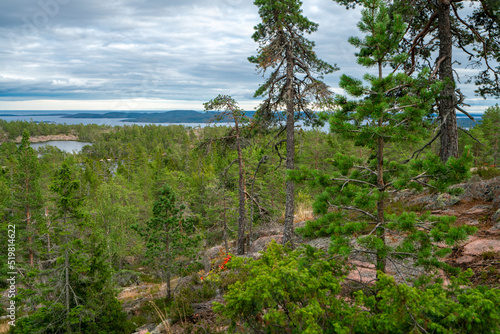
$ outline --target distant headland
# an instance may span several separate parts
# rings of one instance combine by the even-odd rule
[[[64,115],[63,118],[96,118],[119,119],[124,122],[158,123],[195,123],[218,122],[226,122],[230,119],[215,121],[215,117],[219,114],[216,112],[200,112],[192,110],[170,110],[172,111],[147,113],[145,112],[121,112],[93,113],[81,113]],[[251,117],[254,113],[254,111],[249,111],[246,115]]]

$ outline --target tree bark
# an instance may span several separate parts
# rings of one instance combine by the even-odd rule
[[[27,232],[29,233],[28,242],[28,249],[30,265],[32,268],[34,265],[34,257],[32,241],[31,230],[31,213],[29,205],[28,205],[26,209],[27,225]]]
[[[244,167],[241,150],[239,129],[238,120],[233,113],[233,118],[235,122],[236,139],[239,169],[239,205],[238,228],[238,235],[237,254],[242,256],[245,252],[245,217],[246,213],[245,206],[245,190]]]
[[[438,99],[439,118],[441,123],[441,137],[440,158],[444,163],[451,157],[458,157],[458,132],[455,107],[456,100],[455,91],[455,81],[453,76],[452,61],[452,40],[450,14],[450,0],[439,0],[438,7],[439,55],[439,59],[443,59],[439,67],[439,77],[445,84]]]
[[[66,327],[67,333],[71,333],[71,325],[69,320],[70,308],[70,292],[69,269],[69,254],[68,250],[69,244],[68,236],[66,233],[65,238],[65,247],[66,245],[65,254],[65,276],[66,308]],[[67,228],[67,214],[68,213],[64,212],[63,221],[65,228]]]
[[[383,162],[384,152],[384,139],[380,134],[378,138],[377,157],[377,186],[380,193],[380,196],[377,203],[377,223],[378,227],[376,231],[378,237],[382,242],[385,248],[385,238],[384,215],[385,204],[384,187],[384,166]],[[376,276],[378,282],[379,279],[379,271],[385,274],[386,270],[386,256],[377,251],[377,259],[376,266],[377,272]],[[384,117],[382,114],[378,121],[378,125],[379,131],[383,126]],[[379,78],[382,79],[382,62],[379,62],[378,66],[379,74]]]
[[[230,253],[229,252],[229,250],[227,238],[227,230],[226,211],[226,200],[225,187],[223,190],[223,233],[223,239],[224,241],[226,254]]]
[[[288,43],[286,53],[287,70],[286,79],[286,121],[286,167],[287,171],[294,169],[294,155],[295,151],[294,138],[294,91],[293,93],[294,65],[292,45]],[[286,179],[286,201],[285,216],[283,238],[283,244],[290,242],[292,248],[294,248],[293,232],[294,210],[294,181]]]
[[[171,270],[170,265],[171,267],[170,254],[170,245],[168,233],[168,229],[167,227],[166,247],[165,252],[166,250],[166,257],[165,262],[166,260],[166,273],[167,293],[167,299],[171,301],[171,286],[170,282],[171,276]]]

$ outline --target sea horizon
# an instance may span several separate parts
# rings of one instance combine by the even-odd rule
[[[130,115],[145,114],[152,116],[159,115],[171,112],[195,112],[205,116],[205,112],[200,110],[106,110],[91,110],[79,109],[77,110],[0,110],[0,119],[7,121],[31,121],[39,123],[72,124],[70,125],[81,124],[91,124],[115,126],[134,125],[140,125],[142,126],[155,124],[160,125],[183,125],[191,127],[206,126],[211,124],[222,125],[229,123],[227,122],[216,123],[205,121],[179,121],[173,122],[151,121],[128,121],[126,115]],[[459,112],[456,117],[465,124],[461,126],[469,127],[474,124],[469,124],[469,117]],[[123,117],[115,117],[109,118],[100,116],[96,117],[91,117],[92,113],[94,116],[107,114],[108,113],[115,113],[123,114]],[[482,113],[469,113],[474,117],[477,122],[481,120]],[[81,115],[78,117],[71,117],[79,114],[88,114],[90,116]],[[247,113],[253,114],[255,111],[247,111]]]

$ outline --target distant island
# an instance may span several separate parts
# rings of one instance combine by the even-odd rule
[[[212,111],[208,112],[203,112],[192,110],[149,111],[133,111],[85,110],[77,110],[57,111],[51,110],[46,113],[42,113],[36,110],[29,110],[26,114],[22,114],[23,117],[45,117],[50,116],[65,119],[114,119],[120,122],[143,123],[210,123],[223,123],[231,121],[229,117],[225,119],[216,121],[215,117],[220,113]],[[459,127],[469,129],[480,123],[482,119],[482,113],[471,113],[475,120],[475,122],[462,114],[457,114],[457,123]],[[12,110],[0,110],[0,118],[5,117],[15,117],[20,115],[18,111]],[[58,121],[50,120],[35,120],[36,123],[55,123]],[[245,112],[247,117],[251,118],[255,115],[255,110]]]
[[[217,123],[223,123],[231,120],[228,118],[221,120],[215,121],[215,117],[219,114],[216,112],[200,112],[192,110],[170,110],[172,111],[147,113],[145,112],[118,112],[96,113],[88,113],[66,114],[62,118],[82,119],[91,118],[96,118],[119,119],[123,122],[159,123],[206,123],[210,122]],[[457,119],[458,126],[465,128],[470,128],[476,125],[474,122],[464,115],[458,114]],[[472,114],[478,124],[481,120],[481,114]],[[246,111],[246,116],[250,118],[255,114],[255,111]]]
[[[119,119],[124,122],[162,123],[201,123],[214,122],[221,123],[230,121],[229,118],[217,121],[215,121],[215,117],[219,114],[216,112],[199,112],[192,110],[171,110],[173,111],[148,113],[140,112],[119,112],[97,113],[86,113],[68,114],[62,117],[64,118],[81,119],[92,118],[96,118]],[[254,111],[246,112],[249,117],[253,116]]]

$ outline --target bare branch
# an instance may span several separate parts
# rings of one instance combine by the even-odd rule
[[[403,164],[405,164],[412,160],[414,158],[418,158],[418,157],[422,151],[428,147],[440,136],[441,132],[441,130],[439,130],[435,136],[427,143],[420,149],[414,152],[411,157],[403,162]]]
[[[482,143],[476,138],[468,131],[460,127],[457,128],[466,134],[471,138],[477,142],[479,144],[483,146],[485,145]]]
[[[260,205],[259,202],[246,191],[244,191],[244,192],[248,198],[252,200],[257,206],[259,209],[259,213],[262,214],[269,214],[270,211]]]
[[[225,179],[227,177],[227,173],[228,171],[234,163],[238,161],[238,159],[236,159],[234,160],[230,163],[228,167],[225,168],[223,174]]]
[[[412,70],[410,74],[412,73],[415,67],[415,49],[418,43],[423,40],[426,35],[428,34],[430,29],[431,29],[433,23],[437,18],[439,13],[435,12],[434,12],[426,24],[421,32],[417,35],[413,41],[413,43],[409,51],[410,54],[411,52],[412,62]]]
[[[473,116],[472,116],[467,112],[465,110],[458,106],[455,106],[455,108],[464,114],[470,119],[474,122],[476,123],[476,122]]]
[[[355,179],[343,178],[332,178],[331,181],[340,181],[348,183],[350,182],[354,182],[364,184],[377,188],[378,186],[374,184],[360,180]]]
[[[364,166],[352,166],[355,168],[366,170],[372,174],[375,175],[377,175],[377,173],[369,168]]]

